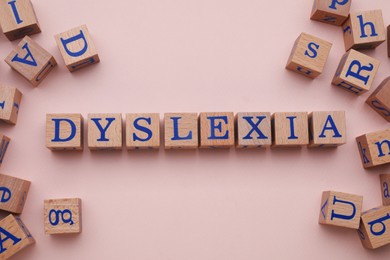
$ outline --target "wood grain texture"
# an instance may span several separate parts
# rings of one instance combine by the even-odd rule
[[[6,153],[11,139],[3,134],[0,134],[0,168],[2,164]]]
[[[363,246],[369,249],[376,249],[388,244],[390,244],[390,206],[384,206],[372,209],[362,213],[359,230],[358,231],[359,236]]]
[[[194,149],[198,148],[199,141],[198,134],[198,113],[164,113],[164,145],[165,149]]]
[[[46,147],[53,151],[58,150],[83,150],[83,118],[81,114],[46,114]],[[59,136],[56,136],[56,129],[58,130]],[[72,138],[70,137],[75,136]]]
[[[130,113],[126,115],[126,125],[125,134],[126,144],[126,148],[130,150],[137,149],[160,149],[160,115],[157,113]]]
[[[390,163],[390,129],[374,132],[362,135],[356,138],[357,143],[362,162],[364,168],[369,168],[385,164]]]
[[[390,174],[380,174],[380,180],[381,192],[382,202],[383,206],[390,206],[390,195],[389,191],[390,179]]]
[[[235,143],[234,124],[234,112],[202,112],[199,117],[200,133],[200,148],[228,148],[233,147]]]
[[[387,121],[390,122],[390,77],[385,78],[381,83],[376,89],[368,98],[365,102],[372,108]]]
[[[121,114],[88,114],[88,146],[90,150],[101,150],[122,149],[122,118]],[[99,124],[101,129],[100,131],[98,126]]]
[[[350,7],[352,2],[351,0],[339,2],[335,2],[334,0],[314,0],[310,19],[333,25],[340,26],[343,24],[348,17],[350,11]]]
[[[310,138],[309,147],[334,147],[346,144],[346,120],[345,111],[316,111],[309,114],[310,130]]]
[[[304,146],[309,144],[309,133],[308,116],[307,112],[277,112],[272,115],[273,144],[275,146],[287,147],[290,146]]]
[[[263,148],[270,147],[272,144],[271,118],[271,114],[268,112],[240,112],[236,114],[236,133],[237,137],[236,144],[236,148]]]
[[[20,107],[22,97],[22,93],[16,88],[10,86],[0,85],[0,120],[7,123],[15,125],[17,122],[18,115]]]
[[[22,213],[28,194],[31,183],[30,181],[25,180],[3,174],[0,174],[0,187],[2,187],[3,191],[2,199],[0,203],[0,209],[9,212],[18,214]]]

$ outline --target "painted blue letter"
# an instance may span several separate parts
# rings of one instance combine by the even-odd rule
[[[229,137],[229,130],[226,130],[225,134],[217,136],[216,134],[216,130],[221,133],[222,131],[222,123],[228,124],[228,120],[227,116],[215,116],[211,117],[207,117],[208,120],[210,120],[210,135],[208,138],[208,139],[219,140],[228,139]],[[221,121],[223,122],[220,121],[216,126],[216,120],[223,120]]]
[[[181,117],[171,117],[171,118],[173,121],[173,126],[174,134],[171,140],[191,140],[192,138],[192,130],[191,132],[190,130],[188,135],[184,137],[180,137],[179,134],[179,129],[178,122]]]
[[[375,30],[375,26],[372,22],[368,22],[364,23],[362,14],[361,16],[360,14],[359,16],[357,16],[359,20],[361,30],[361,34],[360,38],[367,38],[368,36],[365,32],[365,27],[368,26],[370,27],[371,31],[371,37],[375,36],[379,36],[378,35]]]
[[[350,220],[354,218],[356,213],[356,205],[351,202],[342,200],[338,200],[335,195],[334,197],[333,204],[334,206],[337,202],[349,205],[352,207],[352,214],[348,216],[349,215],[346,215],[336,214],[333,209],[332,211],[331,214],[331,219],[332,221],[335,217],[336,218],[347,220]]]
[[[86,52],[88,48],[88,44],[86,40],[82,30],[80,30],[80,34],[77,35],[67,39],[60,38],[62,44],[65,50],[68,55],[74,57],[78,57],[82,55]],[[72,51],[67,48],[67,45],[72,42],[76,41],[79,40],[83,40],[84,43],[83,44],[84,47],[79,51],[75,51],[75,52]],[[80,45],[81,47],[81,44]]]
[[[5,203],[9,201],[12,195],[11,191],[6,187],[0,187],[0,192],[1,190],[2,194],[0,201],[1,203]]]
[[[263,134],[259,128],[260,123],[267,117],[265,116],[257,116],[256,118],[258,119],[257,123],[255,123],[251,120],[255,117],[251,116],[244,116],[243,119],[245,119],[249,124],[252,128],[248,134],[244,137],[243,138],[244,140],[253,139],[250,135],[254,132],[256,132],[258,135],[257,139],[268,139],[268,137]]]
[[[13,245],[17,244],[18,243],[23,240],[21,238],[17,238],[17,237],[13,235],[9,232],[1,227],[0,228],[0,254],[1,254],[7,250],[7,248],[4,248],[3,243],[9,239],[11,239],[13,241]],[[2,238],[2,234],[6,235],[4,236],[6,237]]]
[[[16,0],[12,0],[14,1],[9,1],[8,3],[11,7],[15,17],[16,23],[19,24],[23,22],[20,17],[16,6]]]
[[[140,117],[141,118],[137,118],[134,122],[134,125],[135,129],[139,130],[147,134],[147,137],[145,138],[141,138],[136,135],[136,133],[133,133],[133,141],[141,141],[143,142],[148,141],[152,138],[153,134],[151,130],[149,128],[139,125],[138,121],[139,122],[140,120],[147,121],[145,122],[149,125],[151,125],[151,119],[149,116],[148,118]]]
[[[344,5],[348,3],[350,1],[348,0],[344,0],[340,1],[336,0],[332,0],[332,2],[330,6],[328,7],[335,10],[337,10],[336,4],[337,6],[337,4],[340,5]]]
[[[100,125],[100,120],[102,120],[102,118],[91,118],[91,119],[96,125],[99,130],[101,135],[99,139],[96,140],[99,141],[109,141],[109,139],[107,139],[105,135],[107,130],[111,124],[115,119],[116,118],[105,118],[107,121],[108,122],[107,125],[103,128],[101,124]]]
[[[295,135],[294,122],[294,118],[295,120],[296,116],[289,116],[291,117],[287,117],[285,118],[289,119],[290,123],[290,137],[289,135],[288,139],[298,139],[297,135],[296,137]]]
[[[384,234],[386,231],[386,226],[383,222],[389,219],[390,219],[390,214],[388,213],[387,215],[383,217],[373,221],[369,222],[368,221],[368,225],[370,225],[370,230],[372,234],[376,236],[380,236]],[[374,230],[373,226],[377,224],[380,224],[382,227],[381,231],[374,231]]]
[[[320,135],[319,134],[319,138],[326,138],[325,133],[326,130],[333,130],[334,134],[333,137],[336,138],[341,138],[342,136],[339,132],[337,128],[331,115],[328,115],[328,116],[323,129]],[[331,125],[329,126],[328,127],[328,122]]]
[[[387,154],[390,154],[390,141],[388,140],[383,140],[382,142],[378,142],[374,143],[377,145],[378,150],[379,154],[378,152],[378,157],[382,157],[386,155],[383,153],[383,149],[382,148],[383,144],[387,144],[387,145],[389,149],[389,153]]]
[[[23,45],[22,49],[25,49],[27,52],[27,54],[22,58],[19,57],[17,53],[14,57],[13,56],[12,62],[18,62],[26,64],[32,66],[36,67],[37,65],[37,63],[34,58],[30,50],[27,42]],[[28,60],[29,57],[32,60]]]
[[[55,130],[54,138],[50,141],[55,142],[67,142],[71,140],[75,137],[76,133],[76,126],[74,122],[72,120],[64,118],[55,118],[51,120],[54,121],[54,132]],[[70,126],[70,133],[68,137],[61,138],[60,135],[61,131],[60,130],[61,122],[65,122],[69,124]]]
[[[365,85],[366,85],[370,77],[370,75],[366,76],[366,77],[361,76],[360,73],[362,70],[367,71],[371,71],[374,69],[374,65],[370,63],[369,66],[362,66],[360,62],[357,60],[353,60],[350,65],[346,73],[346,77],[351,76],[359,80],[363,81]],[[353,66],[357,65],[357,71],[355,72],[352,71]]]
[[[321,46],[313,42],[310,42],[308,45],[308,49],[313,53],[311,54],[310,55],[307,49],[304,54],[306,55],[304,56],[307,56],[311,58],[313,58],[317,57],[318,54],[317,51],[319,48]]]

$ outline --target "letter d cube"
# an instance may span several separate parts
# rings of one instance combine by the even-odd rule
[[[319,222],[320,224],[343,227],[345,228],[358,229],[362,208],[363,197],[361,196],[344,193],[340,192],[331,191],[327,191],[322,193],[321,211],[320,209]]]
[[[83,150],[83,140],[82,136],[83,124],[83,118],[81,114],[46,114],[46,145],[48,149],[55,150]]]
[[[390,244],[390,206],[382,206],[384,207],[375,208],[368,211],[362,213],[361,217],[360,226],[358,232],[359,236],[364,247],[370,249],[375,249],[381,247],[385,245]]]

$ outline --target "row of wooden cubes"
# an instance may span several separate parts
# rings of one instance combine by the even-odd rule
[[[227,148],[235,146],[239,148],[248,148],[267,147],[272,145],[279,146],[300,146],[307,145],[311,147],[322,146],[337,146],[346,143],[346,120],[344,111],[322,111],[313,113],[301,112],[280,112],[272,114],[267,112],[241,113],[224,112],[200,113],[199,117],[197,113],[164,113],[164,148],[169,149],[184,148],[188,149],[205,148]],[[83,118],[81,114],[47,114],[46,123],[46,146],[53,150],[83,150]],[[139,113],[137,114],[126,114],[125,141],[127,149],[147,149],[160,147],[160,115],[156,113]],[[88,114],[88,148],[93,149],[122,149],[122,114]]]

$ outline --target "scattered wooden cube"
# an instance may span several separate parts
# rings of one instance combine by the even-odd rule
[[[1,239],[0,244],[0,259],[7,259],[14,255],[28,246],[34,244],[35,240],[27,228],[22,221],[19,216],[15,216],[11,214],[6,217],[0,221],[0,235]]]
[[[303,146],[309,144],[308,115],[306,112],[289,112],[285,113],[281,112],[277,112],[272,115],[272,126],[273,132],[274,146]]]
[[[332,83],[333,85],[338,86],[357,95],[360,95],[366,92],[370,89],[372,85],[380,64],[380,61],[367,55],[351,49],[342,57],[336,72],[333,78]]]
[[[237,139],[236,148],[254,148],[267,147],[271,146],[272,142],[271,129],[271,114],[268,112],[241,112],[236,114],[236,123]]]
[[[314,20],[334,25],[341,26],[348,17],[352,0],[314,0],[311,16],[311,19]]]
[[[361,12],[351,13],[349,17],[342,26],[344,37],[344,41],[346,52],[350,49],[368,49],[375,48],[386,40],[386,33],[381,9]]]
[[[0,22],[3,32],[8,39],[12,41],[16,39],[23,38],[24,36],[39,33],[41,32],[32,4],[30,0],[2,0],[0,3]]]
[[[18,214],[22,213],[28,194],[31,182],[29,181],[2,174],[0,174],[0,195],[1,193],[0,202],[0,210],[8,211],[9,212]]]
[[[6,86],[0,86],[0,120],[7,123],[15,125],[17,121],[20,104],[22,98],[22,94],[17,88]]]
[[[294,44],[293,48],[287,63],[286,68],[293,71],[305,76],[313,79],[317,77],[322,73],[330,52],[332,44],[326,41],[308,34],[302,33],[297,39]]]
[[[83,150],[83,118],[81,114],[46,114],[46,147],[52,150]]]
[[[81,206],[81,198],[68,198],[66,199],[52,199],[44,201],[44,220],[45,234],[60,234],[81,233],[82,229]]]
[[[122,149],[122,119],[121,114],[88,114],[88,146],[90,150],[101,150]]]
[[[366,101],[366,103],[385,119],[390,122],[390,77],[388,77],[380,84],[374,92],[370,95]]]
[[[194,149],[198,148],[199,139],[198,138],[198,113],[164,113],[164,143],[165,149],[178,149],[182,148],[187,149]]]
[[[13,69],[15,70],[31,83],[34,86],[38,86],[42,81],[57,64],[53,56],[45,50],[35,42],[29,37],[25,36],[21,42],[17,46],[5,59],[6,63]]]
[[[370,249],[375,249],[381,247],[390,243],[390,206],[384,206],[382,207],[378,207],[362,213],[361,217],[360,226],[358,232],[361,241],[364,247]]]
[[[234,130],[234,113],[230,112],[204,112],[200,114],[200,148],[228,148],[233,147],[235,142],[234,137],[235,137]]]
[[[362,162],[364,168],[368,168],[389,163],[390,161],[390,129],[386,129],[386,130],[374,132],[362,135],[356,138]]]
[[[2,134],[0,134],[0,166],[1,166],[5,155],[8,147],[11,140],[10,138]]]
[[[390,179],[390,174],[380,174],[380,180],[382,197],[382,201],[384,206],[390,206],[390,193],[389,189]]]
[[[358,229],[362,210],[363,197],[362,196],[332,191],[325,191],[322,195],[321,208],[319,216],[319,224],[343,227],[345,228]]]
[[[330,146],[332,147],[342,145],[346,143],[346,122],[345,111],[317,111],[309,114],[310,130],[310,140],[309,147],[319,147]]]
[[[160,117],[158,113],[135,113],[131,114],[126,114],[126,127],[125,131],[126,143],[126,148],[130,150],[137,149],[159,149],[160,145]]]
[[[54,36],[67,68],[72,72],[77,70],[99,62],[100,60],[96,49],[86,25],[83,25]]]

